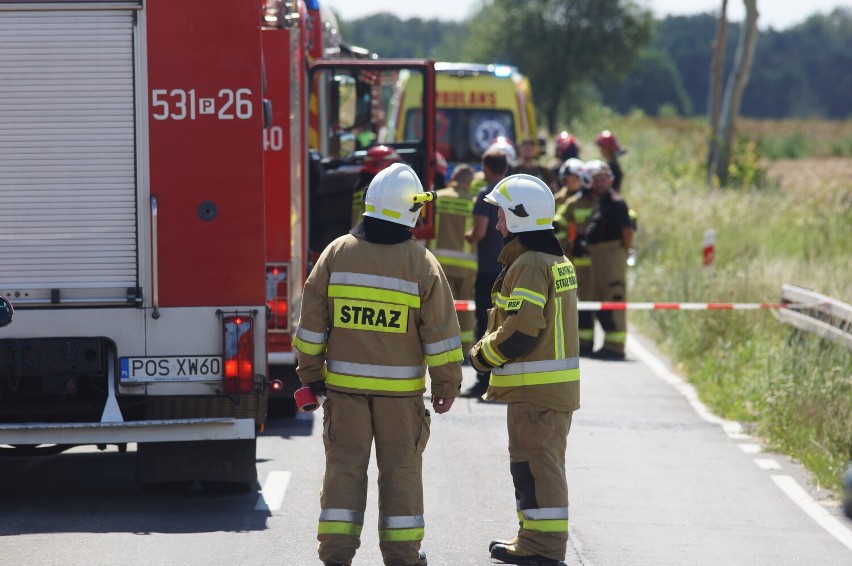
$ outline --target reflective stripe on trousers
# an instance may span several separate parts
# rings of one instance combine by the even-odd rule
[[[380,541],[397,541],[401,542],[408,541],[420,541],[424,538],[425,524],[423,515],[413,515],[409,516],[380,517],[379,524],[379,537]]]
[[[568,507],[557,507],[553,508],[543,508],[519,510],[518,517],[524,530],[540,532],[567,532],[569,523],[568,516]]]
[[[318,529],[318,534],[326,534],[347,535],[356,537],[360,537],[361,532],[363,525],[364,513],[355,510],[330,508],[321,510]]]

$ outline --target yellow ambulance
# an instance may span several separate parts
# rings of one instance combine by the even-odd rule
[[[498,136],[504,136],[515,143],[526,137],[536,137],[537,131],[530,81],[512,66],[462,63],[436,63],[436,148],[451,164],[465,162],[476,166],[480,163],[482,154]],[[382,135],[389,141],[421,138],[421,132],[415,131],[422,126],[420,98],[422,76],[402,72],[392,95],[387,124]]]

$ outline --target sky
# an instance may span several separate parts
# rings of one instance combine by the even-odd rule
[[[390,12],[402,19],[417,17],[428,19],[461,20],[472,14],[480,4],[480,0],[321,0],[334,9],[342,19],[349,20],[381,12]],[[782,30],[802,22],[809,16],[817,13],[828,14],[833,8],[842,6],[852,8],[852,0],[757,0],[759,29],[766,29],[770,27],[776,30]],[[718,12],[721,6],[721,0],[635,0],[638,4],[650,8],[657,19],[670,15],[689,15],[707,12]],[[742,21],[745,12],[743,2],[738,0],[729,0],[727,12],[729,21]]]

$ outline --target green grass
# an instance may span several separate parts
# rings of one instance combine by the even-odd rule
[[[813,145],[806,137],[780,143],[789,137],[773,134],[772,123],[761,123],[761,142],[742,129],[733,162],[742,169],[732,188],[708,190],[704,178],[706,127],[701,121],[663,119],[654,121],[641,116],[618,117],[602,112],[591,120],[615,131],[629,153],[621,160],[626,174],[622,193],[639,215],[639,230],[635,240],[640,261],[630,274],[630,301],[778,302],[782,283],[798,285],[852,304],[852,186],[840,191],[820,190],[819,178],[806,190],[787,195],[766,180],[763,165],[766,155],[807,159]],[[682,374],[696,386],[703,401],[722,417],[748,422],[769,445],[802,461],[815,475],[818,482],[838,491],[844,468],[852,457],[852,352],[839,345],[797,332],[775,319],[771,311],[757,311],[662,311],[630,314],[630,323],[657,342]],[[703,232],[711,228],[717,231],[715,268],[706,271],[701,265]],[[595,128],[579,122],[571,126],[584,139],[593,139]],[[585,160],[599,157],[592,143],[585,143],[582,156]],[[829,156],[833,150],[823,149],[820,154]],[[852,139],[846,130],[841,140]]]

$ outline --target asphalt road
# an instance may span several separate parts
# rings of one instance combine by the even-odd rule
[[[631,334],[627,362],[582,361],[582,409],[575,414],[567,455],[571,506],[571,540],[566,564],[587,566],[852,565],[852,522],[842,517],[836,498],[810,485],[806,472],[788,457],[762,452],[759,441],[742,433],[738,424],[718,420],[688,398],[691,392]],[[213,566],[270,564],[292,566],[316,564],[316,528],[323,463],[320,415],[301,415],[294,419],[273,419],[258,444],[259,493],[216,495],[197,490],[177,495],[144,495],[135,484],[134,454],[81,448],[57,456],[0,460],[0,566],[150,565]],[[423,544],[431,565],[473,566],[493,564],[486,547],[490,538],[512,537],[517,525],[508,459],[505,406],[461,398],[447,415],[433,415],[431,438],[425,454],[426,537]],[[376,470],[373,466],[362,544],[354,564],[368,566],[381,565],[377,536]],[[465,386],[473,381],[471,368],[465,368]]]

